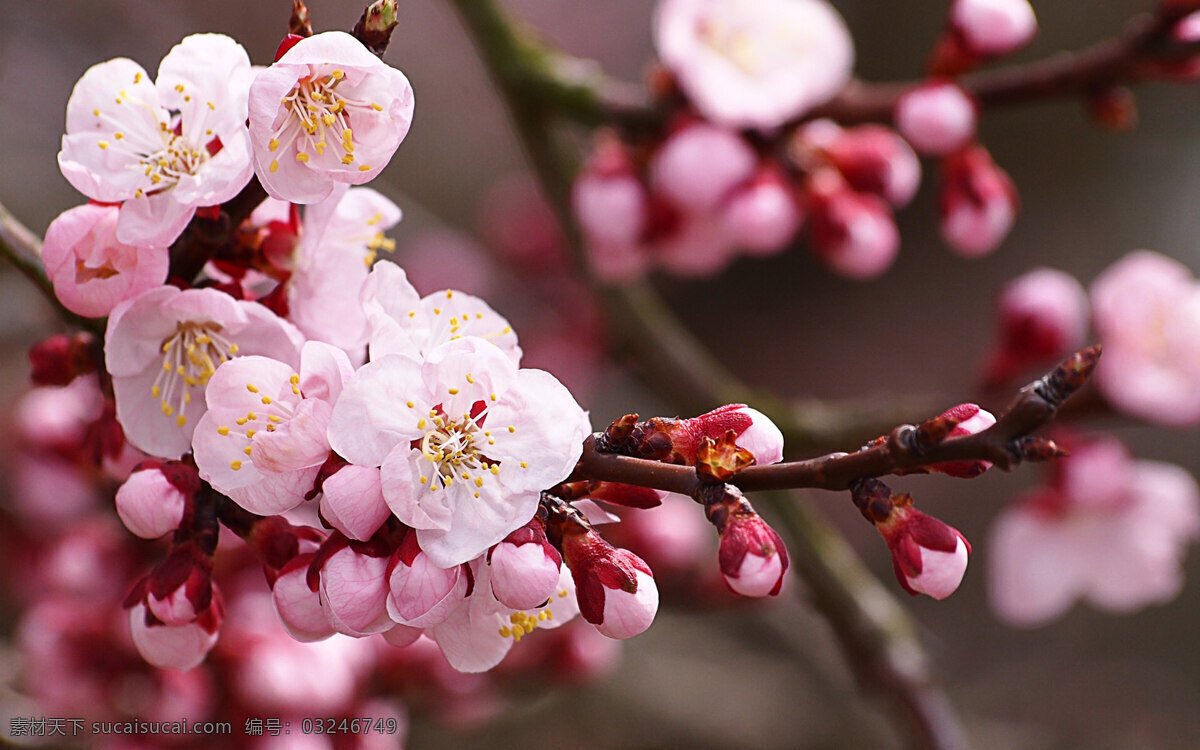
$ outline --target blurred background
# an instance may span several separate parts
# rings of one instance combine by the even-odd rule
[[[937,239],[935,193],[928,179],[915,202],[898,215],[902,239],[900,259],[880,281],[857,283],[832,276],[802,248],[767,260],[743,259],[712,281],[655,280],[682,319],[749,383],[804,398],[930,399],[945,408],[968,399],[993,335],[992,303],[1003,282],[1039,264],[1068,270],[1086,285],[1099,271],[1134,248],[1155,249],[1200,270],[1200,88],[1154,84],[1137,87],[1140,125],[1130,133],[1114,134],[1091,125],[1078,101],[1055,101],[985,113],[981,138],[1018,185],[1023,206],[1014,231],[995,254],[973,262],[950,253]],[[811,492],[803,500],[836,525],[917,620],[940,678],[979,748],[1192,748],[1200,746],[1200,554],[1188,556],[1186,588],[1175,603],[1115,617],[1079,605],[1060,621],[1034,630],[1013,630],[998,622],[987,607],[985,570],[988,524],[1009,498],[1040,481],[1042,469],[1029,465],[1010,475],[994,471],[969,482],[941,477],[913,478],[894,484],[975,542],[975,557],[960,591],[944,602],[909,598],[894,584],[887,550],[843,494]],[[626,644],[613,674],[590,687],[534,692],[490,722],[453,728],[411,715],[410,747],[565,747],[818,748],[899,746],[884,711],[858,694],[824,621],[807,606],[795,581],[779,600],[703,614],[686,605],[665,608],[650,631]],[[506,115],[448,2],[401,3],[402,18],[385,59],[409,76],[418,100],[413,130],[375,186],[402,207],[406,218],[396,230],[397,256],[423,292],[457,281],[515,319],[538,316],[503,256],[492,256],[501,284],[472,255],[505,242],[536,241],[546,230],[535,209],[516,199],[530,184]],[[128,56],[153,72],[163,55],[186,34],[208,30],[233,35],[259,64],[269,63],[287,23],[289,1],[90,0],[52,3],[0,0],[0,200],[38,235],[58,213],[82,202],[58,172],[55,161],[71,87],[88,66],[111,57]],[[639,0],[588,3],[547,0],[511,0],[502,5],[571,54],[597,59],[612,76],[639,82],[651,59],[650,4]],[[836,1],[857,43],[857,75],[878,81],[914,79],[943,24],[944,3]],[[587,346],[570,348],[573,321],[567,318],[527,362],[561,374],[600,427],[623,412],[661,413],[665,403],[612,365],[586,366]],[[30,284],[5,265],[0,267],[0,399],[6,411],[29,382],[24,353],[31,342],[63,328]],[[1041,35],[1015,61],[1076,49],[1119,32],[1128,18],[1153,6],[1148,0],[1035,2]],[[1097,419],[1083,427],[1115,431],[1138,456],[1200,469],[1196,430],[1168,431]],[[350,29],[362,10],[354,1],[312,0],[309,5],[315,30]],[[19,686],[18,661],[9,653],[0,680]],[[11,633],[17,612],[0,616],[0,632]]]

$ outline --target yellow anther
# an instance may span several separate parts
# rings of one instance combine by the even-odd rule
[[[237,460],[231,462],[230,468],[235,471],[242,469],[242,462]]]
[[[257,432],[256,430],[252,429],[246,431],[245,436],[248,438],[252,439]]]
[[[344,72],[340,69],[334,69],[330,74],[330,78],[336,80],[341,80],[345,76]]]
[[[419,479],[420,484],[424,485],[428,483],[428,479],[426,477],[422,476]]]
[[[121,132],[115,132],[113,137],[117,140],[120,140],[124,138],[124,134]]]
[[[355,160],[352,154],[347,154],[341,157],[341,162],[346,165],[350,164]]]
[[[278,161],[273,159],[269,166],[269,170],[272,174],[277,171],[279,167]]]
[[[227,348],[228,353],[231,355],[236,355],[239,351],[239,346],[235,343],[231,343]]]
[[[359,166],[358,169],[361,172],[371,171],[372,167],[364,164]]]
[[[370,105],[373,110],[378,111],[382,111],[383,107],[377,103],[372,102]]]
[[[268,419],[270,422],[278,424],[282,421],[282,418],[276,415],[268,415]]]
[[[174,412],[174,408],[170,405],[163,401],[160,406],[162,413],[166,416],[172,416]]]
[[[253,393],[257,393],[260,391],[259,390],[255,385],[251,384],[247,384],[246,388],[249,392]]]
[[[244,417],[242,418],[237,418],[235,421],[237,425],[242,426],[246,424],[248,420]]]
[[[344,149],[348,151],[353,151],[352,132],[351,128],[345,128],[342,132],[342,141]]]
[[[457,388],[449,388],[448,391],[449,395],[456,395],[461,391]]]
[[[184,90],[184,88],[183,84],[177,84],[174,88],[176,92],[182,93]]]
[[[157,399],[161,394],[161,388],[155,384],[151,389],[152,396]]]
[[[176,423],[178,427],[182,427],[186,424],[187,420],[187,416],[180,414],[176,419]]]
[[[210,101],[209,100],[206,104],[210,110],[214,110],[214,112],[216,108],[214,103]]]
[[[269,405],[274,402],[273,401],[270,396],[263,396],[261,399],[261,403],[265,405]]]
[[[476,477],[474,480],[475,485],[478,487],[483,487],[484,482],[482,478],[483,477]]]
[[[222,426],[217,429],[218,434],[225,436],[230,434],[230,428],[227,426]]]
[[[497,396],[494,392],[489,395],[490,400],[494,402],[497,401]]]
[[[475,381],[471,373],[467,373],[466,375],[466,379],[468,383],[474,384],[476,382]]]
[[[489,471],[494,475],[498,475],[500,470],[498,464],[493,464],[489,467]]]
[[[246,419],[250,421],[256,421],[258,417],[255,412],[247,412]]]
[[[276,151],[280,144],[278,140],[274,138],[271,138],[268,143],[269,151]]]
[[[296,161],[303,163],[307,163],[309,160],[309,155],[304,152],[298,152],[296,156]]]
[[[98,108],[93,110],[93,115],[99,117],[100,115],[100,111]]]
[[[107,141],[102,140],[97,142],[99,143],[97,144],[101,150],[106,150],[109,144]]]
[[[243,450],[243,451],[247,456],[251,455],[252,451],[252,446],[247,445]]]
[[[510,433],[515,433],[515,426],[511,425],[507,428]]]
[[[418,429],[424,430],[428,422],[422,417],[417,424]]]
[[[526,469],[528,468],[528,463],[522,460],[519,464],[521,468]]]
[[[415,406],[414,402],[410,400],[406,402],[406,406],[409,408],[414,408]]]
[[[501,636],[506,638],[511,636],[512,632],[508,626],[502,626],[498,631]]]

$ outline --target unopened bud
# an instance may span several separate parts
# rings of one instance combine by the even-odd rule
[[[944,159],[942,170],[942,187],[939,201],[941,234],[945,242],[954,250],[966,257],[981,257],[996,249],[1008,234],[1015,221],[1018,205],[1016,188],[1009,176],[995,164],[986,149],[981,146],[972,146]]]
[[[168,625],[161,622],[142,604],[135,605],[130,612],[130,626],[132,639],[137,650],[146,661],[159,668],[187,671],[198,665],[216,643],[224,615],[224,603],[219,591],[214,590],[211,605],[191,622],[183,625]]]
[[[921,176],[920,163],[911,146],[893,130],[881,125],[869,124],[842,131],[823,151],[852,188],[858,191],[879,195],[897,208],[908,204],[919,187]]]
[[[33,345],[28,352],[31,368],[31,380],[35,386],[64,386],[72,382],[77,376],[95,372],[96,366],[91,351],[94,339],[90,333],[78,333],[71,336],[60,334],[52,336]]]
[[[676,207],[691,213],[707,212],[715,208],[733,188],[753,176],[758,163],[754,151],[736,132],[704,123],[697,123],[685,127],[671,135],[652,159],[650,166],[650,179],[653,190]]]
[[[385,52],[391,36],[398,23],[397,13],[398,9],[397,0],[376,0],[367,6],[352,31],[352,35],[360,41],[373,53],[378,56],[382,56]]]
[[[958,422],[946,437],[957,437],[975,434],[989,428],[997,422],[994,415],[973,403],[963,403],[948,410],[940,416]],[[992,466],[991,462],[980,460],[964,460],[931,465],[929,470],[959,478],[973,478],[983,473]]]
[[[817,257],[838,274],[854,279],[863,280],[878,277],[893,264],[899,249],[899,233],[887,202],[877,195],[853,191],[833,170],[824,170],[808,180],[811,205],[809,228],[813,250]]]
[[[323,560],[319,570],[321,600],[330,622],[338,632],[357,637],[382,632],[394,624],[388,614],[386,603],[388,595],[387,567],[389,559],[384,551],[361,543],[353,543],[341,547]]]
[[[963,89],[956,84],[944,81],[932,81],[915,87],[898,98],[894,113],[894,122],[901,135],[920,153],[932,156],[944,156],[962,147],[974,138],[977,124],[976,105]]]
[[[641,633],[650,626],[658,610],[659,593],[651,570],[642,559],[627,550],[615,548],[592,530],[582,531],[572,529],[562,537],[562,553],[574,579],[580,611],[584,619],[596,626],[599,632],[611,638],[624,639]]]
[[[1024,369],[1064,355],[1082,345],[1088,324],[1089,306],[1087,295],[1082,286],[1074,277],[1064,272],[1047,268],[1037,268],[1008,283],[1002,292],[998,304],[999,343],[987,366],[985,378],[988,383],[1001,384],[1021,374]]]
[[[894,508],[888,520],[877,525],[892,554],[893,566],[899,583],[911,594],[926,594],[936,599],[944,599],[956,590],[964,577],[971,547],[961,533],[938,519],[928,516],[908,505]]]
[[[312,558],[311,554],[297,556],[280,570],[272,588],[272,598],[280,620],[291,637],[300,642],[311,642],[329,638],[335,631],[320,603],[319,594],[308,587],[306,580],[307,568]]]
[[[180,462],[171,461],[165,463],[149,462],[141,463],[117,491],[115,498],[116,510],[124,525],[135,535],[145,539],[156,539],[180,527],[190,500],[201,485],[196,469]]]
[[[718,560],[725,582],[734,592],[747,597],[776,596],[781,589],[788,566],[788,555],[782,539],[754,510],[735,486],[705,488],[698,497],[704,504],[707,517],[717,527],[720,537]]]
[[[952,31],[959,36],[967,50],[981,57],[993,57],[1010,53],[1028,44],[1037,33],[1037,21],[1033,10],[1027,0],[955,0],[950,10],[949,19]]]
[[[723,208],[721,215],[722,226],[733,242],[748,254],[759,256],[771,255],[785,249],[793,240],[804,218],[791,187],[775,169],[762,168],[750,182],[735,190]]]
[[[420,548],[415,533],[410,531],[392,556],[388,565],[389,571],[387,575],[388,593],[386,601],[387,611],[392,620],[403,625],[419,628],[431,627],[444,621],[451,609],[466,596],[469,586],[469,575],[461,564],[448,569],[438,568]]]
[[[550,543],[546,537],[544,526],[540,520],[535,518],[529,524],[513,532],[504,540],[493,548],[489,556],[492,574],[491,581],[492,592],[500,603],[514,610],[531,610],[541,606],[553,595],[558,586],[562,561],[561,554]]]

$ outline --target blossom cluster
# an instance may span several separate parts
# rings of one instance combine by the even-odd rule
[[[605,636],[625,639],[648,628],[659,603],[653,574],[642,558],[607,543],[592,526],[615,519],[589,498],[644,508],[660,504],[658,492],[609,484],[565,485],[591,432],[588,415],[549,372],[521,367],[522,351],[512,325],[480,298],[451,288],[420,295],[400,266],[377,257],[395,246],[384,233],[402,219],[399,207],[362,185],[386,166],[412,122],[413,95],[406,79],[347,33],[287,37],[271,67],[255,69],[237,42],[218,34],[188,36],[165,57],[154,80],[134,62],[119,58],[89,68],[72,93],[59,163],[64,175],[93,202],[64,213],[47,231],[45,264],[60,302],[81,316],[107,318],[101,363],[72,355],[74,343],[40,350],[42,382],[66,382],[88,370],[99,370],[114,449],[128,453],[114,501],[127,529],[146,540],[172,535],[170,551],[125,597],[134,646],[153,665],[191,670],[215,647],[229,608],[214,575],[219,526],[235,530],[259,557],[271,585],[273,605],[289,634],[302,641],[381,634],[394,647],[432,640],[451,666],[466,673],[489,670],[532,630],[557,628],[579,614]],[[766,526],[749,510],[721,538],[740,539],[741,552],[720,552],[728,587],[749,597],[778,593],[787,562],[782,544],[752,546]],[[742,437],[768,464],[782,457],[782,435],[759,412],[732,406],[694,422]],[[202,265],[179,277],[206,222],[229,221],[230,205],[246,199],[257,203]]]
[[[894,263],[901,240],[892,213],[910,202],[922,181],[919,154],[940,159],[940,227],[947,245],[968,258],[996,250],[1012,227],[1017,211],[1016,187],[976,138],[977,103],[950,75],[1023,47],[1036,33],[1036,21],[1026,0],[961,0],[952,5],[946,34],[926,80],[898,97],[890,123],[843,127],[828,119],[811,118],[850,84],[854,57],[853,43],[842,19],[824,0],[737,2],[709,0],[666,0],[658,5],[654,41],[672,84],[668,102],[677,92],[685,102],[660,135],[631,141],[603,134],[574,189],[574,209],[585,236],[594,273],[610,281],[629,280],[656,266],[683,276],[713,275],[741,253],[764,257],[789,248],[803,229],[815,256],[837,274],[860,280],[878,277]]]

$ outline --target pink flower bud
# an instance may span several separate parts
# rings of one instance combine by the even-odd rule
[[[652,623],[658,608],[659,596],[652,572],[643,560],[627,550],[614,548],[593,531],[564,534],[562,542],[564,559],[570,569],[576,588],[576,594],[581,615],[596,627],[599,632],[611,638],[624,639],[642,633]]]
[[[899,249],[899,233],[887,203],[876,195],[854,192],[839,176],[825,170],[809,179],[811,203],[809,228],[813,250],[817,257],[838,274],[854,279],[864,280],[878,277],[893,264]]]
[[[918,86],[904,94],[898,99],[894,113],[894,122],[901,135],[919,152],[931,156],[947,155],[968,143],[976,133],[977,115],[975,105],[968,95],[956,83],[933,81]]]
[[[329,524],[350,538],[360,541],[366,541],[380,528],[391,512],[383,498],[379,468],[347,464],[325,479],[322,484],[321,514]]]
[[[901,207],[910,202],[919,187],[921,176],[920,162],[910,145],[894,131],[882,125],[869,124],[843,131],[822,149],[851,187],[858,191],[873,193],[882,197],[895,207]]]
[[[600,140],[573,187],[572,204],[584,236],[592,243],[625,246],[631,246],[637,243],[645,229],[649,210],[647,193],[637,176],[632,157],[622,143],[613,137]]]
[[[983,58],[1008,54],[1028,44],[1037,32],[1037,22],[1034,12],[1027,0],[955,0],[950,10],[949,18],[952,29],[957,33],[968,50]]]
[[[941,521],[908,506],[898,506],[893,508],[888,518],[876,525],[892,553],[893,566],[899,583],[911,594],[926,594],[936,599],[944,599],[956,590],[965,574],[971,547],[960,532]]]
[[[966,257],[980,257],[996,249],[1007,235],[1015,221],[1018,205],[1016,188],[1009,176],[994,163],[987,151],[981,146],[974,146],[944,159],[942,170],[942,188],[940,196],[940,228],[943,239],[951,248]]]
[[[762,169],[750,183],[736,190],[725,205],[721,217],[724,229],[732,241],[748,254],[763,256],[776,253],[786,248],[792,241],[803,220],[803,216],[787,183],[775,170]]]
[[[357,551],[353,546],[345,546],[326,558],[320,572],[320,589],[321,601],[330,622],[338,632],[358,637],[383,631],[393,626],[386,604],[388,594],[387,573],[388,558]]]
[[[467,595],[472,583],[462,564],[448,569],[438,568],[421,549],[415,533],[409,532],[389,561],[387,608],[391,620],[414,628],[427,628],[441,623],[453,607]]]
[[[782,539],[756,512],[742,513],[735,511],[729,514],[722,530],[718,558],[723,577],[731,590],[743,596],[754,597],[774,596],[780,592],[788,565],[788,556]]]
[[[753,175],[757,160],[751,147],[735,132],[704,123],[696,123],[682,129],[670,136],[653,158],[650,165],[651,184],[655,192],[683,210],[698,213],[712,210],[733,188]]]
[[[321,606],[319,593],[311,590],[307,584],[307,569],[312,557],[310,553],[295,558],[281,569],[272,589],[272,598],[280,620],[291,637],[300,642],[319,641],[332,635],[335,631]]]
[[[961,420],[949,433],[949,437],[965,436],[983,431],[996,423],[996,416],[972,403],[963,403],[942,413],[941,417]],[[959,478],[975,478],[992,466],[991,462],[979,460],[948,462],[931,466],[931,470]]]
[[[199,479],[194,469],[190,469],[191,482],[181,478],[176,480],[184,487],[177,486],[165,472],[162,464],[152,462],[133,472],[118,490],[115,497],[116,510],[124,525],[134,534],[145,539],[155,539],[178,528],[184,516],[190,496],[198,489]],[[177,477],[184,477],[189,467],[170,461],[174,466],[170,473]]]
[[[647,424],[648,440],[654,444],[665,440],[669,442],[669,453],[676,454],[673,460],[694,466],[701,442],[705,439],[720,440],[731,430],[735,433],[735,445],[753,453],[757,464],[764,465],[777,462],[782,459],[783,437],[778,427],[762,413],[743,404],[728,404],[696,417],[677,420],[650,420]]]
[[[503,541],[495,546],[490,553],[489,559],[492,574],[491,581],[492,592],[500,603],[514,610],[532,610],[545,603],[558,587],[562,559],[560,553],[548,542],[542,521],[535,519],[528,524],[513,532]]]
[[[215,586],[212,580],[212,558],[194,541],[186,541],[172,548],[167,557],[155,567],[153,571],[136,583],[124,600],[124,607],[132,607],[136,604],[144,604],[156,620],[172,626],[187,624],[209,609],[214,595]]]
[[[149,612],[144,604],[138,604],[130,610],[131,637],[137,650],[148,663],[160,668],[187,671],[198,665],[216,643],[224,614],[224,604],[219,592],[214,591],[211,605],[192,622],[182,625],[171,625],[163,624]]]
[[[1008,283],[1001,294],[998,305],[999,344],[987,367],[986,378],[989,383],[1003,383],[1020,374],[1027,367],[1061,356],[1080,347],[1085,339],[1089,315],[1089,300],[1081,284],[1072,276],[1064,272],[1047,268],[1037,268]]]

